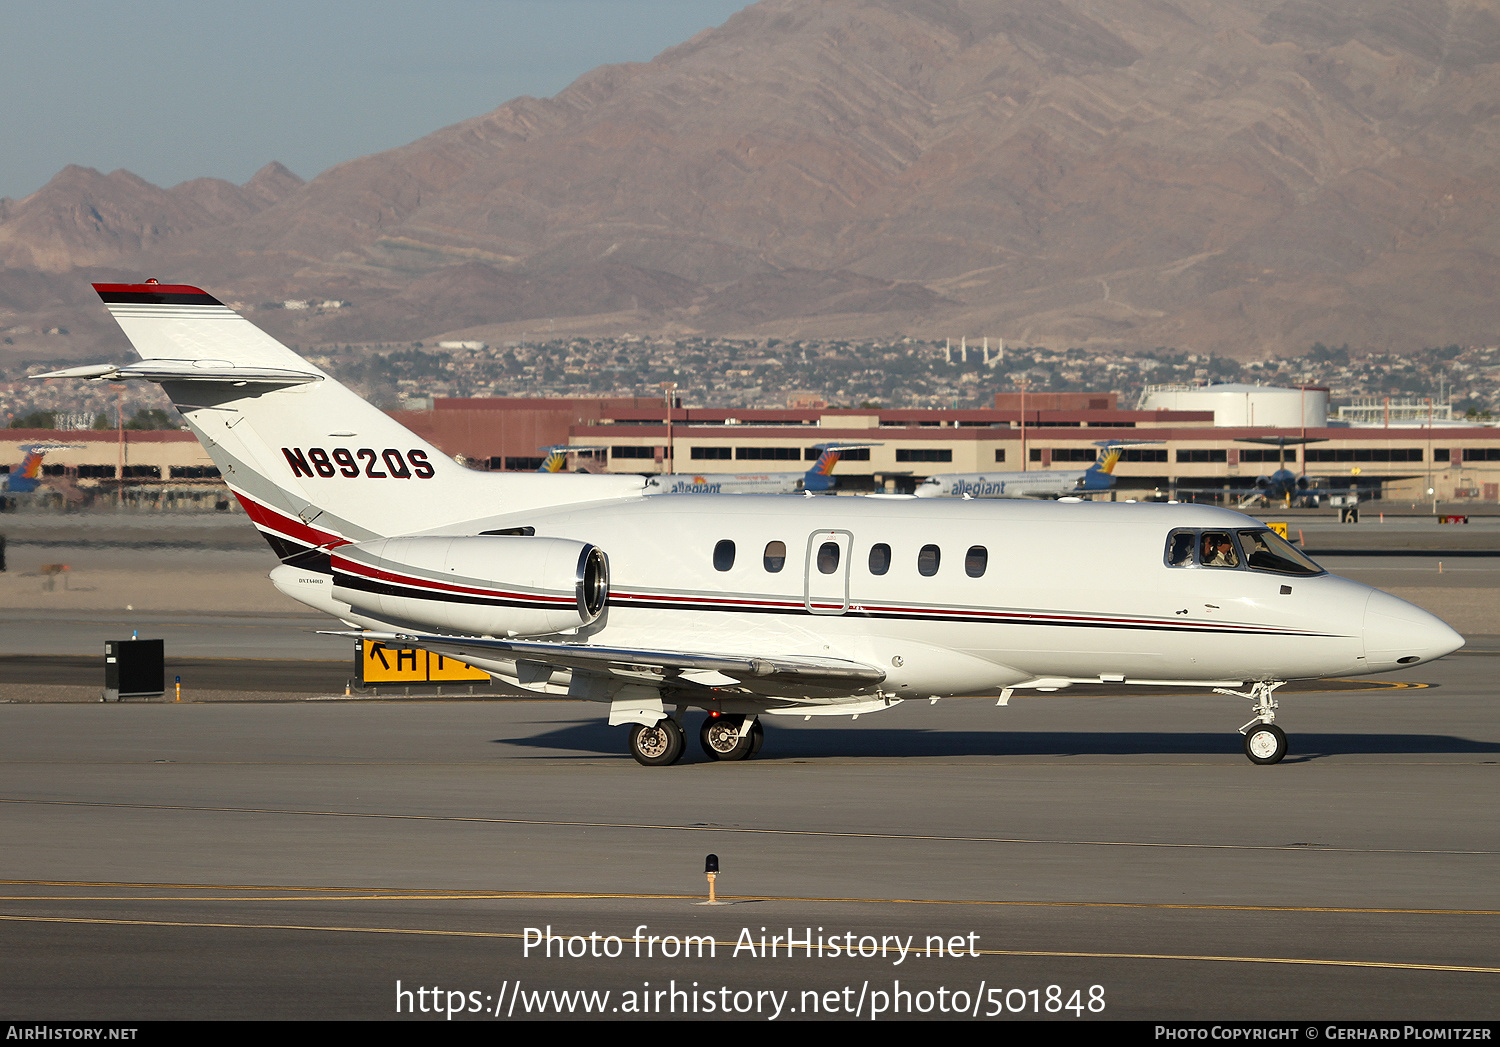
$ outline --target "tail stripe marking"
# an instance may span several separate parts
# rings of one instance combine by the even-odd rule
[[[93,284],[95,289],[106,304],[223,306],[217,299],[198,288],[187,285],[171,285]]]
[[[260,503],[236,489],[234,492],[247,514],[258,527],[269,530],[313,547],[330,547],[348,544],[350,540],[334,533],[311,527],[296,519]]]

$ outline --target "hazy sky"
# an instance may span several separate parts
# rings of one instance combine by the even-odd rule
[[[600,63],[645,60],[711,26],[720,25],[750,0],[429,0],[421,4],[388,0],[266,0],[242,5],[200,0],[0,0],[0,196],[18,198],[35,191],[69,162],[109,171],[123,167],[163,187],[204,175],[242,183],[273,158],[307,179],[341,161],[411,141],[443,126],[481,114],[518,95],[549,96]]]

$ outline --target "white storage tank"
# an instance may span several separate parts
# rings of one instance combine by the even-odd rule
[[[1144,410],[1162,409],[1192,411],[1213,411],[1215,427],[1320,428],[1328,425],[1328,389],[1324,387],[1287,388],[1240,384],[1218,384],[1202,386],[1165,386],[1147,387],[1143,392],[1139,407]]]

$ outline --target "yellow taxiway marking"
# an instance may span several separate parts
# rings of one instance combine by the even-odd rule
[[[198,901],[411,900],[699,900],[698,894],[609,892],[571,892],[335,887],[43,880],[0,880],[0,886],[17,887],[99,888],[118,890],[166,890],[237,893],[224,897],[206,898],[201,895],[100,895],[36,894],[0,896],[0,901]],[[843,904],[947,905],[1028,908],[1092,908],[1287,913],[1319,913],[1365,915],[1405,915],[1500,916],[1500,910],[1431,908],[1254,905],[1213,903],[1154,903],[1144,902],[834,897],[816,896],[722,895],[726,901]]]
[[[979,956],[1140,960],[1296,965],[1482,974],[1500,974],[1500,967],[1418,963],[1395,961],[1370,961],[1317,958],[1175,954],[1125,953],[1052,950],[977,950]],[[162,921],[0,915],[0,921],[103,926],[259,930],[428,936],[491,939],[524,940],[524,934],[489,931],[284,924],[253,924],[218,922]],[[714,947],[735,948],[737,941],[714,941]]]
[[[111,803],[94,801],[43,800],[0,797],[0,803],[23,805],[81,807],[126,810],[271,815],[496,825],[547,826],[563,828],[648,830],[655,831],[717,833],[868,840],[1056,846],[1249,851],[1296,851],[1322,853],[1472,855],[1487,856],[1500,853],[1494,850],[1352,847],[1294,843],[1282,844],[1193,843],[1109,840],[1054,840],[1035,838],[864,832],[738,826],[508,818],[454,815],[435,815],[154,804]]]

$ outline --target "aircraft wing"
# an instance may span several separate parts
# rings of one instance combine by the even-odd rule
[[[355,630],[329,631],[330,635],[349,636],[379,642],[388,646],[409,646],[441,651],[462,660],[466,657],[536,662],[562,669],[618,674],[654,673],[676,677],[686,673],[718,673],[751,693],[777,697],[852,694],[873,689],[887,678],[884,670],[868,664],[842,659],[807,656],[779,656],[773,657],[675,651],[534,640],[517,640],[424,633],[406,633]]]

